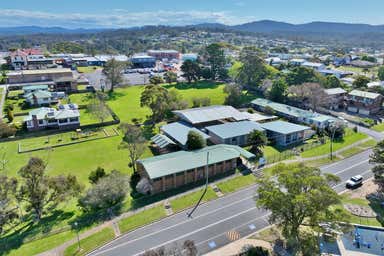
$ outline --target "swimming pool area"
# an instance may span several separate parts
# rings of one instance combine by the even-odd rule
[[[355,226],[355,228],[351,231],[341,236],[341,241],[346,251],[354,252],[354,254],[359,253],[366,255],[384,255],[384,229],[370,227],[360,226]]]

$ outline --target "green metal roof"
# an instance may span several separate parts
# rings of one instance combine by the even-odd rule
[[[22,89],[25,90],[48,90],[48,85],[30,85],[26,86],[23,86]]]
[[[207,162],[207,154],[209,151],[209,164],[219,163],[225,161],[237,158],[241,156],[247,159],[251,159],[255,157],[253,154],[237,146],[223,144],[211,146],[195,151],[180,151],[176,152],[139,160],[137,162],[143,165],[150,178],[153,179],[197,168],[206,166]]]

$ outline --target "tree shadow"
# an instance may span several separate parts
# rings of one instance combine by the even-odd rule
[[[126,96],[126,94],[122,92],[118,92],[114,91],[113,92],[109,92],[107,93],[108,97],[107,97],[106,101],[115,101],[122,97]]]
[[[204,80],[205,81],[201,81],[190,83],[181,83],[164,85],[164,88],[169,89],[185,90],[192,89],[215,89],[224,83],[210,81]]]
[[[0,249],[0,255],[6,255],[12,250],[18,249],[24,244],[29,241],[33,241],[39,237],[43,237],[50,234],[48,233],[52,231],[52,227],[56,225],[54,224],[60,223],[73,217],[74,213],[72,212],[65,212],[61,210],[54,210],[52,214],[48,216],[41,219],[40,222],[36,223],[33,220],[33,216],[31,215],[25,216],[26,220],[21,225],[17,226],[13,232],[1,238]]]

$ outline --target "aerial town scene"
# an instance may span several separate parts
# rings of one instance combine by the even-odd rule
[[[384,255],[384,0],[301,1],[292,0],[150,1],[79,1],[15,0],[0,3],[0,256],[245,256],[311,256],[322,255],[355,256]]]

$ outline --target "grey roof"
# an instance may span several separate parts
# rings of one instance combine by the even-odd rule
[[[43,84],[45,85],[38,84],[40,85],[27,85],[22,87],[22,90],[25,90],[23,91],[28,90],[48,90],[48,85]]]
[[[151,138],[151,141],[156,144],[159,148],[164,148],[170,145],[174,145],[175,143],[170,139],[166,136],[162,134],[157,134]]]
[[[377,93],[375,93],[369,92],[357,90],[354,90],[350,92],[349,95],[360,97],[372,99],[375,99],[381,95]]]
[[[207,152],[209,152],[208,164],[220,163],[221,162],[237,158],[242,156],[248,159],[252,159],[256,156],[238,146],[221,144],[219,145],[210,146],[196,151],[180,151],[172,153],[156,156],[150,158],[138,160],[137,162],[142,164],[151,179],[153,179],[193,169],[206,166],[207,162]]]
[[[78,110],[68,110],[70,109],[57,110],[53,108],[42,107],[42,108],[35,109],[29,112],[29,115],[24,118],[24,121],[28,121],[32,120],[32,115],[36,115],[37,120],[50,119],[60,119],[77,117],[81,116]]]
[[[24,97],[24,98],[29,99],[33,99],[34,97],[38,99],[44,98],[48,98],[52,97],[52,93],[48,91],[38,90],[37,91],[25,94]]]
[[[273,122],[272,122],[261,124],[261,127],[267,130],[281,134],[289,134],[293,133],[307,130],[311,129],[310,127],[299,125],[283,121],[275,121]]]
[[[326,94],[331,95],[343,94],[346,93],[346,89],[345,91],[344,89],[339,87],[340,88],[333,88],[324,90]]]
[[[265,131],[264,130],[258,123],[251,121],[243,121],[239,122],[234,122],[217,125],[206,127],[207,130],[224,139],[236,137],[244,135],[248,135],[250,133],[255,130],[261,131]]]
[[[172,123],[162,126],[161,129],[165,134],[173,139],[181,145],[184,146],[186,145],[188,134],[190,131],[194,131],[200,134],[204,139],[208,139],[209,137],[208,135],[195,128],[181,122],[174,122],[176,123]]]
[[[245,115],[236,109],[230,106],[223,106],[220,105],[216,106],[212,106],[182,110],[172,111],[182,119],[192,124],[204,123],[218,120],[229,119],[234,119],[237,121],[246,120],[247,118]]]
[[[277,112],[280,113],[297,118],[305,118],[314,120],[319,121],[323,121],[334,120],[334,118],[330,116],[320,114],[294,107],[284,104],[277,103],[266,99],[260,98],[259,98],[252,101],[252,104],[263,107],[269,107],[273,109]]]

